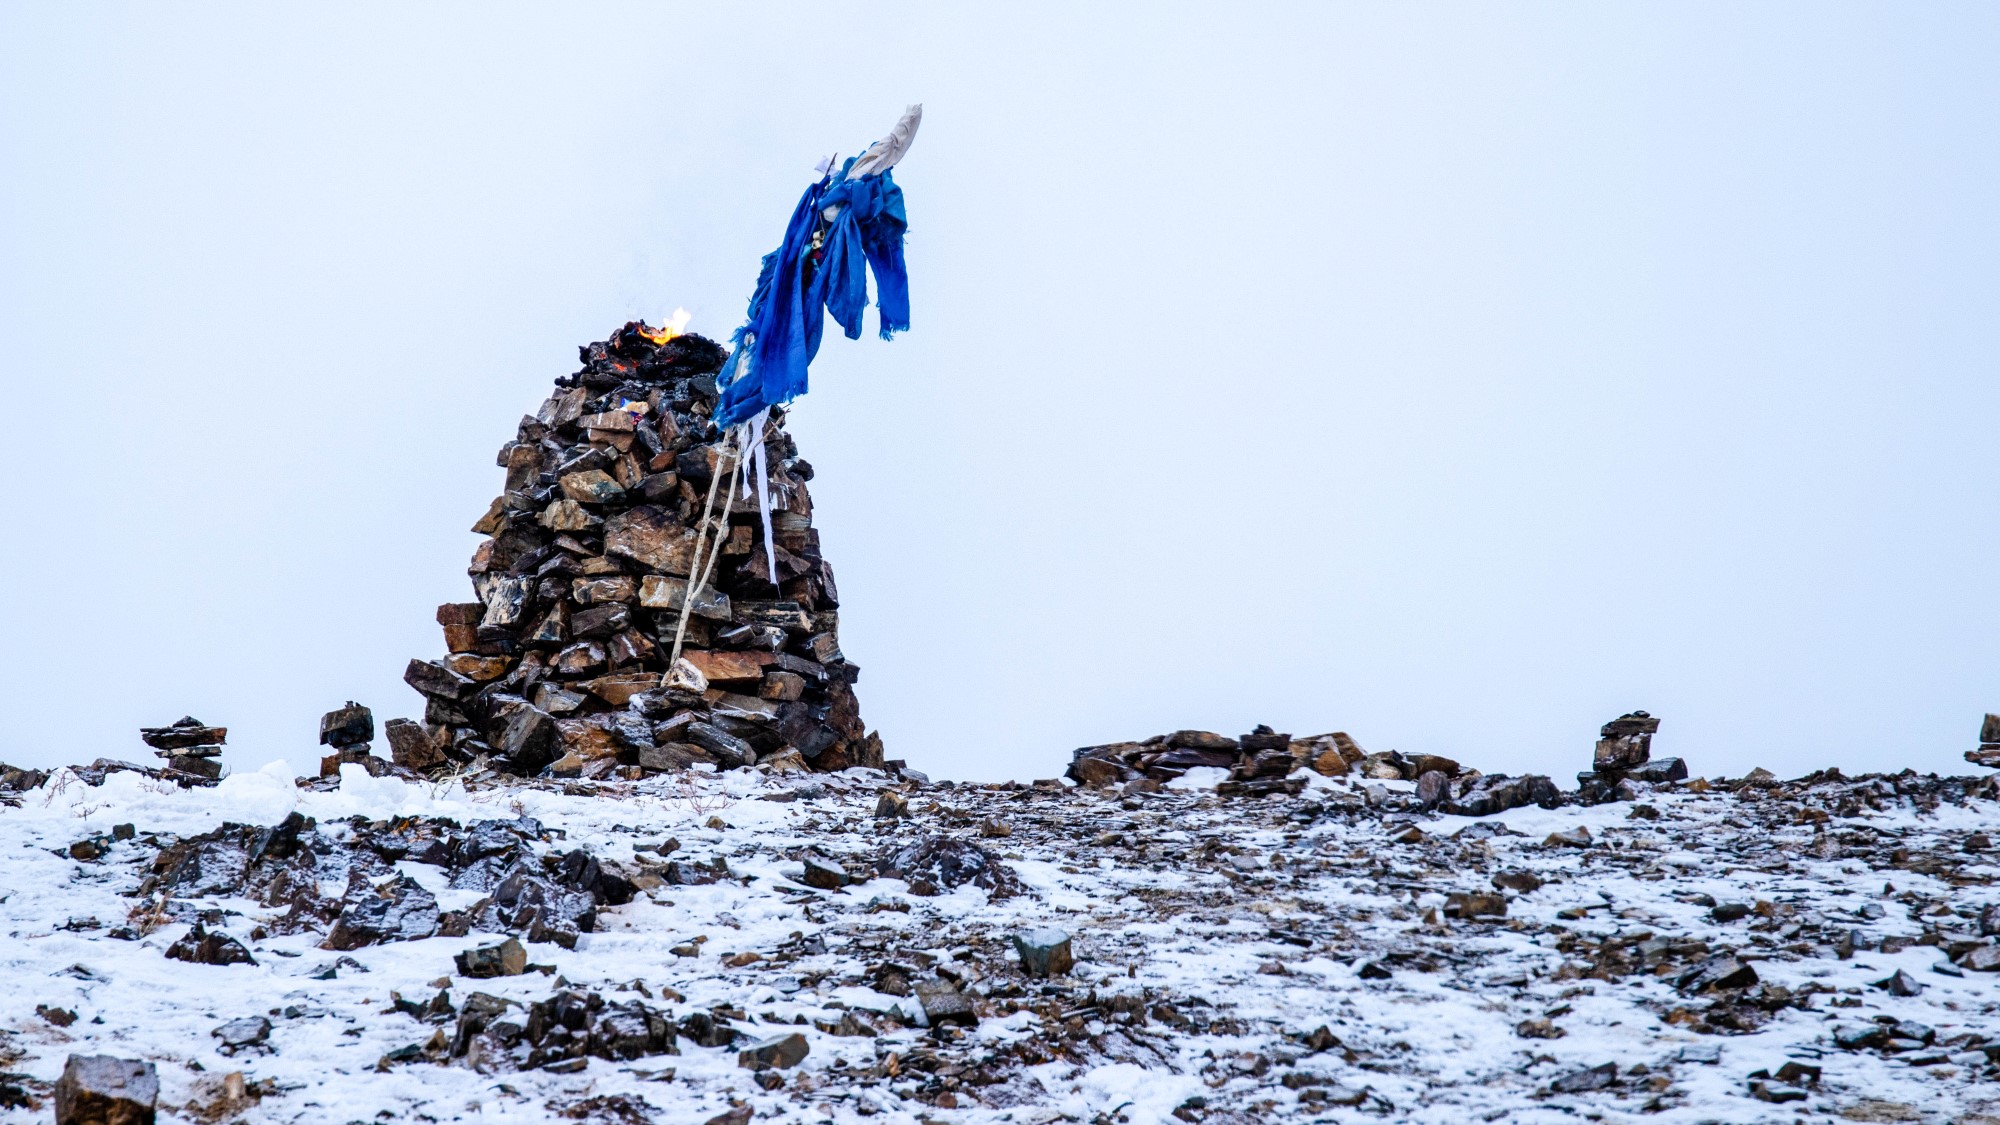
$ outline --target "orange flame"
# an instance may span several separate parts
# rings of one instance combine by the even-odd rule
[[[692,316],[685,308],[677,308],[658,329],[641,327],[639,333],[657,346],[661,345],[678,336],[684,334],[686,327]]]

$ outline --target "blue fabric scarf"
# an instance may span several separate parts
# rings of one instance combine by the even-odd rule
[[[723,392],[714,421],[725,429],[807,392],[809,366],[821,343],[825,309],[841,325],[848,339],[859,339],[867,300],[867,272],[874,271],[881,336],[885,340],[909,327],[908,282],[903,255],[903,240],[907,225],[902,193],[889,171],[851,181],[845,177],[855,158],[843,163],[840,179],[824,178],[808,188],[795,208],[780,248],[765,257],[745,325],[732,336],[732,355],[722,374]],[[832,205],[841,211],[830,223],[821,216]],[[812,246],[815,230],[823,231],[818,251]]]

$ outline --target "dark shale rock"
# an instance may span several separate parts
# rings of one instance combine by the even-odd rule
[[[1074,965],[1070,935],[1062,930],[1046,926],[1014,935],[1013,943],[1020,957],[1023,972],[1029,976],[1045,978],[1067,974]]]
[[[1659,727],[1659,720],[1643,711],[1635,711],[1603,725],[1594,756],[1594,768],[1599,771],[1628,770],[1647,763],[1650,753],[1650,739]]]
[[[928,836],[918,841],[889,853],[879,868],[882,873],[916,885],[920,880],[941,891],[948,891],[969,883],[984,888],[995,901],[1018,894],[1022,891],[1017,876],[991,852],[971,841],[943,836]]]
[[[477,979],[521,975],[527,968],[527,955],[524,946],[514,938],[510,937],[501,942],[466,950],[455,955],[454,962],[459,975]]]
[[[1545,808],[1559,807],[1562,802],[1562,794],[1548,777],[1540,775],[1525,775],[1518,777],[1503,775],[1483,775],[1475,779],[1454,798],[1442,802],[1442,811],[1456,815],[1484,817],[1533,804]]]
[[[268,1053],[269,1049],[267,1044],[272,1028],[270,1020],[262,1016],[251,1016],[230,1021],[212,1030],[211,1037],[221,1040],[218,1051],[225,1055],[232,1056],[239,1052],[253,1049]]]
[[[168,751],[220,745],[226,741],[227,728],[208,726],[191,717],[184,717],[168,727],[158,728],[142,728],[140,732],[142,741],[155,750]]]
[[[439,910],[434,896],[407,875],[398,874],[378,884],[372,882],[359,870],[350,874],[348,887],[341,903],[341,912],[320,948],[348,951],[383,942],[415,940],[435,935],[439,927]]]
[[[406,718],[389,719],[384,728],[394,763],[404,768],[422,772],[444,765],[448,760],[444,750],[423,726]]]
[[[98,1055],[70,1055],[54,1090],[56,1125],[151,1125],[155,1122],[159,1085],[153,1063]]]
[[[788,1068],[798,1065],[808,1055],[809,1045],[803,1034],[789,1033],[764,1040],[739,1052],[738,1066],[751,1069]]]
[[[165,956],[172,959],[207,965],[257,964],[255,959],[241,943],[225,934],[207,931],[203,923],[198,920],[191,931],[175,942],[166,951]]]
[[[930,1025],[955,1024],[970,1027],[978,1024],[978,1017],[970,1001],[951,983],[941,980],[927,980],[914,985],[917,999]]]
[[[319,744],[342,748],[363,745],[371,742],[374,736],[374,722],[371,710],[350,700],[344,707],[327,713],[320,721]]]

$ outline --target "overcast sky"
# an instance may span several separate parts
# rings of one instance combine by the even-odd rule
[[[957,779],[1055,777],[1075,746],[1181,729],[1349,731],[1367,748],[1444,753],[1494,773],[1583,769],[1599,723],[1636,707],[1665,717],[1654,748],[1710,775],[1820,768],[1957,771],[2000,692],[1998,292],[2000,9],[1988,4],[799,6],[85,5],[0,6],[0,363],[10,467],[0,568],[0,760],[40,765],[147,754],[135,731],[188,714],[231,727],[229,763],[314,765],[319,714],[354,698],[384,719],[422,713],[402,666],[443,652],[434,605],[469,598],[470,526],[502,486],[493,455],[591,339],[685,305],[697,331],[726,338],[817,159],[860,149],[918,100],[927,116],[905,165],[914,328],[896,341],[829,339],[795,415],[863,709],[896,758]]]

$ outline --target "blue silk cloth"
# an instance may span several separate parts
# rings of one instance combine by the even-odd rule
[[[838,179],[827,177],[808,187],[795,208],[780,248],[765,257],[745,325],[732,336],[732,354],[722,373],[723,392],[714,421],[725,429],[806,393],[809,366],[821,343],[825,312],[831,314],[851,340],[860,338],[867,297],[867,273],[874,272],[880,333],[884,340],[909,327],[908,280],[902,253],[907,223],[902,193],[888,170],[852,181],[844,178],[855,159],[847,160]],[[823,218],[826,209],[838,206],[840,212],[830,221]]]

